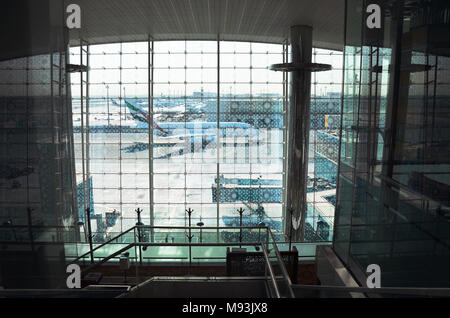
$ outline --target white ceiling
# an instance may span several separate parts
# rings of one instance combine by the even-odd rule
[[[98,43],[147,40],[149,35],[155,40],[178,40],[182,39],[215,40],[219,34],[222,40],[255,41],[281,43],[289,36],[289,27],[293,25],[311,25],[313,29],[313,45],[317,47],[335,49],[342,49],[343,45],[344,15],[344,0],[65,0],[67,5],[71,3],[78,3],[81,8],[81,30],[70,30],[70,45],[78,45],[80,36],[91,44]]]

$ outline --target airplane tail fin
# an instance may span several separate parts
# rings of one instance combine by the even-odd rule
[[[147,117],[145,112],[144,112],[137,106],[133,104],[125,99],[124,100],[126,105],[129,110],[131,115],[135,118],[140,115],[141,116]]]
[[[142,109],[138,106],[133,104],[125,99],[124,100],[131,114],[135,120],[138,120],[144,122],[150,123],[151,120],[148,114]],[[163,129],[153,120],[153,128],[155,128],[159,130],[165,134],[166,135],[168,135],[168,132]]]

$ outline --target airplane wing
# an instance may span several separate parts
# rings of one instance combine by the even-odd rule
[[[158,138],[163,139],[180,139],[197,138],[202,138],[211,136],[212,135],[200,134],[180,134],[178,135],[172,135],[160,137]]]
[[[147,143],[136,142],[132,145],[120,149],[128,153],[133,153],[143,151],[149,149],[149,144]]]

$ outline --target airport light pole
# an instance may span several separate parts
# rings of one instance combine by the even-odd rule
[[[138,232],[138,242],[141,243],[141,230],[140,226],[144,225],[143,224],[141,221],[141,214],[142,210],[138,207],[135,211],[137,214],[138,222],[135,224],[139,227],[137,228]],[[139,243],[139,251],[140,263],[142,266],[142,253],[141,246]]]
[[[190,208],[186,209],[186,211],[188,215],[189,223],[189,229],[188,227],[189,233],[187,236],[189,243],[189,271],[190,273],[192,259],[191,254],[191,243],[193,236],[192,234],[191,236],[191,215],[194,210]]]
[[[239,213],[240,217],[240,231],[239,242],[241,243],[240,246],[241,248],[242,240],[242,218],[243,212],[246,210],[241,207],[236,211]]]
[[[107,95],[107,107],[108,117],[107,115],[108,119],[108,127],[110,124],[110,115],[109,100],[109,85],[106,85]]]
[[[200,238],[200,243],[202,243],[202,226],[204,226],[204,224],[201,220],[200,218],[200,222],[196,223],[198,224],[196,225],[200,227],[200,236],[199,240]]]

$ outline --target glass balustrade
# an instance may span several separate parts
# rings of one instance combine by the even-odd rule
[[[289,243],[284,241],[282,235],[272,232],[269,236],[267,227],[201,227],[192,227],[189,231],[189,227],[158,227],[142,226],[132,228],[122,234],[112,235],[102,242],[98,242],[94,239],[98,233],[94,232],[93,236],[94,262],[102,259],[129,244],[136,243],[146,243],[141,246],[142,262],[160,262],[169,261],[182,262],[188,260],[188,251],[183,245],[189,245],[189,236],[191,236],[191,244],[211,244],[205,247],[192,246],[191,251],[193,259],[198,263],[226,262],[226,247],[234,248],[238,247],[247,248],[247,251],[263,251],[255,249],[255,244],[270,242],[271,246],[277,245],[279,251],[285,252],[289,250]],[[79,242],[69,240],[65,245],[66,260],[72,261],[83,255],[82,260],[86,262],[90,261],[90,247],[88,237],[81,232]],[[292,242],[291,247],[297,247],[299,261],[315,260],[316,246],[330,244],[326,242],[306,243]],[[108,262],[118,262],[119,257],[108,260]],[[215,243],[222,244],[217,246],[211,246]],[[149,246],[144,247],[147,242]]]

